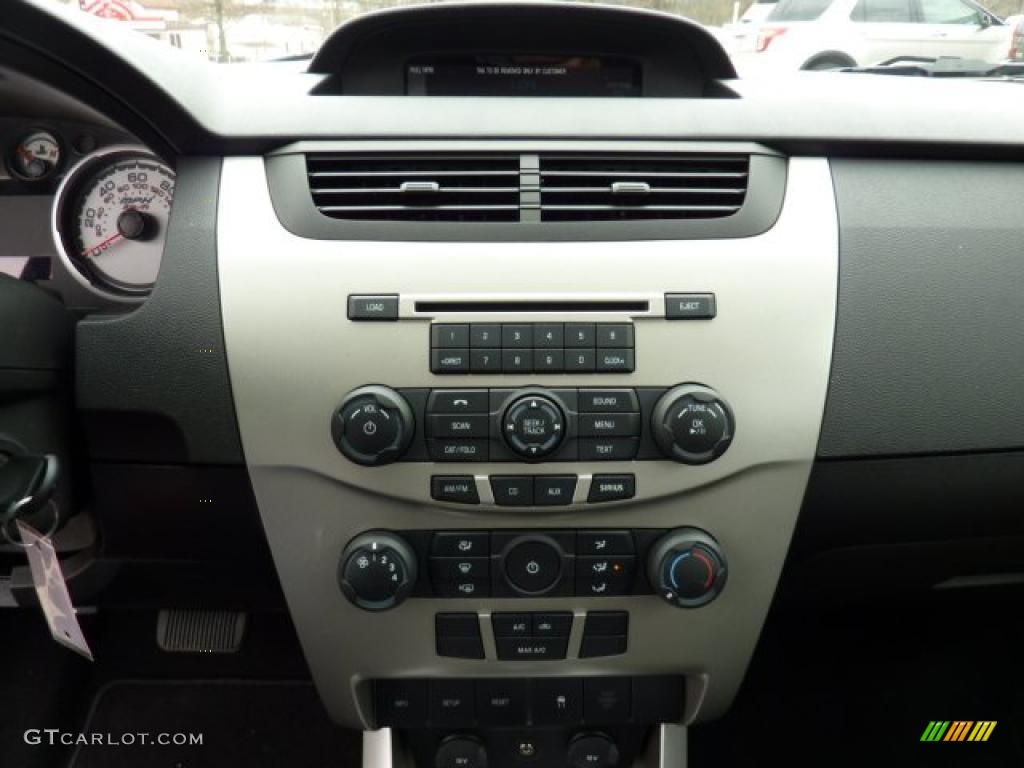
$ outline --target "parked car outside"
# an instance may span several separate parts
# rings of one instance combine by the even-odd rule
[[[853,66],[869,66],[904,57],[942,58],[952,57],[998,63],[1008,60],[1014,47],[1017,24],[1008,23],[983,7],[969,0],[780,0],[762,23],[749,25],[730,47],[733,60],[741,76],[755,76],[785,70],[822,70]]]

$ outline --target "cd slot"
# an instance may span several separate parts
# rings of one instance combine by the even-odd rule
[[[650,302],[646,300],[513,300],[487,301],[458,300],[416,300],[415,305],[416,313],[621,313],[647,313],[650,308]]]

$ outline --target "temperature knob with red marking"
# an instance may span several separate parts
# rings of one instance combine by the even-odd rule
[[[716,541],[708,534],[696,528],[680,528],[665,534],[652,548],[648,567],[651,584],[662,598],[676,607],[693,608],[702,606],[710,602],[718,596],[725,584],[727,574],[726,561]]]

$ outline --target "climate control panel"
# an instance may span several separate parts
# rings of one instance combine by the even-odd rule
[[[407,597],[476,598],[611,597],[625,595],[657,594],[674,607],[695,608],[709,603],[725,586],[726,560],[717,542],[705,532],[693,527],[669,530],[649,529],[621,530],[504,530],[367,532],[354,538],[342,553],[338,573],[339,584],[346,597],[357,606],[373,612],[397,607]]]

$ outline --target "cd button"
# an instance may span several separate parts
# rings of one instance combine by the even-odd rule
[[[531,506],[534,502],[534,482],[532,477],[524,476],[492,476],[490,480],[495,503],[501,506]]]

